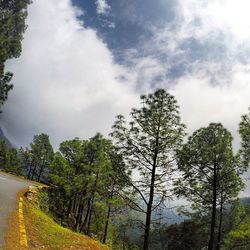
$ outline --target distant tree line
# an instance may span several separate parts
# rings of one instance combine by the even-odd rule
[[[4,141],[0,141],[0,170],[18,175],[23,175],[23,173],[22,168],[20,163],[20,159],[18,156],[18,151],[14,148],[9,148],[5,142]]]

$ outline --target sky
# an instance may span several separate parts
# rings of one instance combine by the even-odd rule
[[[235,139],[234,143],[235,149],[239,147],[238,125],[242,114],[247,113],[250,105],[250,17],[249,12],[250,2],[246,0],[217,0],[104,0],[34,0],[28,11],[27,28],[24,37],[22,54],[20,58],[8,61],[7,69],[14,73],[14,87],[4,108],[1,124],[6,135],[17,146],[27,146],[31,141],[34,134],[45,133],[49,134],[52,143],[56,148],[62,140],[78,137],[86,139],[98,132],[108,135],[117,114],[128,115],[132,107],[139,107],[139,94],[150,93],[159,88],[164,88],[176,97],[180,108],[182,120],[187,126],[187,132],[190,134],[202,126],[206,126],[211,122],[220,122],[231,131]]]

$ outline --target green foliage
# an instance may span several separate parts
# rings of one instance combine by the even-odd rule
[[[248,167],[250,162],[250,113],[248,114],[246,114],[241,117],[241,121],[239,125],[239,131],[241,139],[241,148],[240,152],[243,159],[243,160],[245,167]]]
[[[243,189],[244,185],[239,175],[245,169],[238,156],[234,156],[232,148],[232,135],[220,124],[211,123],[208,127],[197,130],[188,140],[188,141],[178,153],[178,167],[182,174],[181,178],[175,183],[176,187],[176,191],[179,195],[187,198],[192,204],[193,210],[198,210],[201,215],[211,214],[211,219],[210,240],[213,240],[214,232],[216,224],[216,220],[219,220],[218,239],[221,237],[222,219],[224,206],[238,196],[239,191]],[[217,208],[220,207],[219,218],[216,218]]]
[[[234,210],[234,212],[232,218],[232,224],[233,222],[232,228],[228,234],[226,235],[222,249],[248,250],[250,247],[250,206],[249,204],[244,206],[244,205],[240,203],[239,202]]]
[[[203,225],[199,222],[194,220],[187,220],[179,224],[163,225],[154,229],[152,233],[151,240],[151,245],[152,249],[157,250],[178,250],[183,249],[194,250],[203,249],[206,245],[206,239],[207,241],[206,235],[204,235]]]
[[[8,161],[8,148],[5,142],[4,141],[0,141],[0,168],[3,169],[4,169]]]
[[[8,59],[15,58],[19,57],[21,52],[21,42],[23,38],[23,34],[26,28],[25,21],[27,14],[27,6],[32,2],[29,0],[0,0],[0,108],[6,100],[9,92],[13,87],[13,86],[10,82],[12,78],[12,73],[9,72],[5,73],[4,69],[5,63]]]
[[[7,99],[8,95],[8,93],[13,87],[12,83],[11,85],[10,82],[11,80],[13,75],[11,74],[13,73],[8,72],[8,73],[0,75],[0,109],[1,107]],[[0,111],[1,113],[1,109]]]
[[[0,141],[0,169],[4,170],[6,172],[12,173],[18,175],[22,175],[22,169],[20,164],[20,160],[18,156],[17,150],[13,148],[8,148],[7,144],[3,141]]]
[[[59,148],[60,152],[57,152],[49,165],[49,177],[53,186],[50,189],[48,193],[49,202],[49,210],[60,223],[76,231],[85,233],[97,238],[102,241],[112,243],[112,238],[114,234],[116,225],[111,222],[114,218],[115,212],[122,204],[122,199],[117,195],[117,191],[125,187],[129,178],[126,172],[122,157],[118,155],[110,140],[105,139],[100,133],[88,140],[81,140],[78,138],[62,142]]]
[[[140,236],[144,233],[142,228],[138,226],[138,219],[140,219],[137,212],[132,210],[128,208],[124,208],[122,212],[117,217],[116,215],[116,220],[115,222],[116,224],[114,237],[113,242],[114,249],[124,250],[129,250],[131,249],[138,250],[142,248],[143,241],[143,237]]]
[[[192,203],[194,209],[206,209],[211,207],[214,184],[216,184],[217,192],[218,195],[217,200],[219,205],[220,199],[219,193],[221,192],[223,196],[222,199],[224,204],[231,199],[236,198],[239,192],[244,186],[239,175],[243,170],[244,168],[239,160],[239,157],[233,155],[232,144],[232,135],[220,124],[215,124],[211,123],[207,128],[202,128],[196,131],[188,140],[188,141],[178,153],[178,166],[183,175],[176,183],[176,190],[178,194],[187,197]]]
[[[55,155],[53,160],[50,165],[50,177],[53,184],[60,188],[64,189],[66,194],[68,194],[67,197],[72,193],[72,187],[73,189],[75,183],[74,180],[74,171],[70,164],[69,163],[61,154],[57,152]]]
[[[25,169],[25,173],[28,179],[33,180],[49,182],[49,165],[50,163],[53,159],[54,155],[53,148],[50,142],[49,137],[48,135],[41,133],[43,134],[36,135],[34,136],[33,141],[30,145],[30,149],[28,148],[21,148],[19,152],[20,154],[21,159],[21,163],[24,169]]]
[[[38,203],[41,210],[47,213],[49,212],[49,197],[48,193],[46,189],[42,189],[44,190],[39,190],[38,195]]]
[[[24,174],[26,177],[27,173],[28,168],[30,168],[32,160],[32,155],[29,149],[27,148],[23,148],[22,146],[19,150],[20,163],[23,170],[24,170]]]

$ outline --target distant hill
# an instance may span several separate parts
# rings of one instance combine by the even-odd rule
[[[4,134],[0,126],[0,140],[2,140],[6,142],[6,144],[10,147],[15,147],[13,145]]]

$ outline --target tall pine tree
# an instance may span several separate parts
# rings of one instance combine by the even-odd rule
[[[239,192],[244,186],[239,174],[244,170],[244,168],[238,156],[233,155],[232,142],[232,136],[221,124],[211,123],[208,127],[199,129],[190,136],[187,142],[178,153],[178,167],[182,175],[180,179],[176,183],[177,187],[176,190],[178,194],[187,198],[192,204],[192,208],[199,211],[201,215],[206,214],[210,214],[210,234],[208,244],[208,250],[216,249],[220,249],[222,222],[223,222],[222,213],[225,206],[231,200],[236,198]],[[219,222],[217,240],[215,235],[217,222],[217,218],[219,218]]]
[[[113,127],[112,135],[120,152],[129,168],[136,170],[137,175],[139,172],[139,178],[135,177],[133,182],[131,182],[132,188],[132,192],[138,195],[139,199],[137,201],[131,201],[131,207],[145,214],[144,237],[144,243],[143,250],[149,250],[149,244],[150,229],[152,221],[152,212],[158,208],[171,193],[170,187],[175,168],[175,151],[180,145],[184,132],[185,127],[181,122],[177,103],[174,97],[161,88],[152,94],[141,96],[142,107],[139,109],[132,109],[129,125],[126,123],[124,117],[119,115]]]

